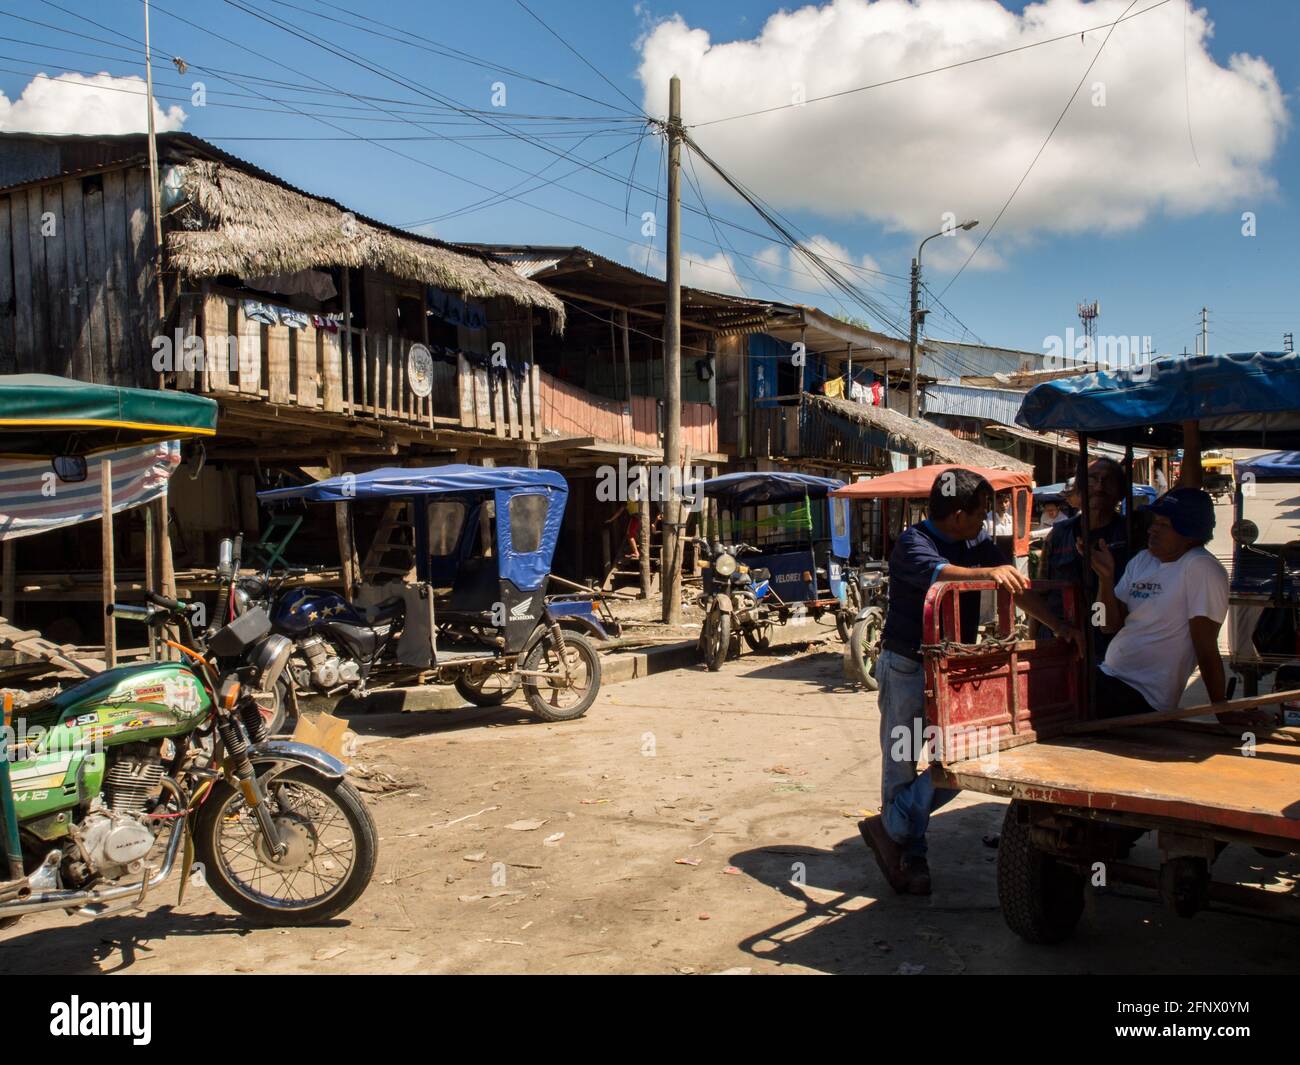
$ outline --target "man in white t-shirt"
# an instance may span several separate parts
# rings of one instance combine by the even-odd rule
[[[1211,702],[1224,700],[1225,674],[1218,646],[1219,631],[1228,611],[1229,581],[1225,568],[1204,546],[1211,539],[1215,523],[1212,499],[1202,489],[1177,487],[1147,508],[1153,518],[1146,549],[1132,558],[1117,582],[1113,557],[1104,541],[1095,546],[1092,564],[1099,577],[1103,632],[1114,632],[1093,687],[1098,716],[1109,717],[1177,708],[1193,669],[1199,667]]]

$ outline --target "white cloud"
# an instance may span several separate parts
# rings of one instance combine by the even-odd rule
[[[755,287],[751,279],[747,277],[748,269],[740,273],[731,255],[721,251],[711,255],[683,248],[681,255],[681,281],[684,286],[737,295],[752,294]],[[666,256],[660,248],[647,249],[647,245],[634,243],[627,246],[627,262],[635,268],[662,278],[665,272]]]
[[[827,218],[868,219],[911,237],[940,231],[946,214],[979,218],[987,228],[1024,173],[1106,33],[1077,31],[1118,18],[1129,0],[1045,0],[1016,15],[992,0],[832,0],[822,5],[777,12],[752,39],[718,43],[677,16],[658,23],[641,41],[641,76],[648,110],[664,113],[669,75],[680,75],[686,124],[788,104],[799,91],[809,99],[1073,32],[1068,39],[988,61],[834,99],[695,129],[692,134],[714,158],[782,209],[805,209]],[[1182,214],[1251,205],[1276,190],[1267,169],[1290,121],[1276,75],[1264,60],[1239,53],[1220,66],[1206,49],[1213,29],[1204,11],[1186,10],[1180,0],[1118,25],[1065,119],[974,265],[986,267],[1039,233],[1123,232],[1159,212]],[[966,259],[980,232],[930,242],[925,251],[926,265],[952,266]],[[1199,166],[1191,154],[1184,92],[1184,19],[1191,123]],[[1097,84],[1104,86],[1105,106],[1093,106]]]
[[[12,101],[0,92],[0,131],[66,134],[120,134],[146,131],[145,79],[137,76],[117,77],[104,73],[88,76],[75,73],[66,73],[52,77],[42,74],[30,81],[17,99]],[[154,101],[155,128],[160,132],[180,129],[187,116],[180,106],[173,105],[165,111]]]

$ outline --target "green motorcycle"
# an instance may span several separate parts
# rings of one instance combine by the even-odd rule
[[[188,605],[151,593],[148,606],[113,606],[113,613],[157,626],[176,625],[185,661],[145,663],[110,669],[43,702],[6,714],[7,757],[0,751],[0,788],[9,777],[4,841],[10,879],[0,885],[0,921],[56,909],[91,918],[140,908],[181,862],[180,894],[197,874],[229,906],[256,922],[300,926],[329,920],[353,904],[371,880],[377,856],[376,828],[360,796],[346,780],[344,763],[313,747],[270,736],[259,704],[279,681],[292,648],[290,642],[272,634],[266,612],[251,612],[212,634],[203,653],[196,644]],[[219,681],[215,660],[243,663]]]

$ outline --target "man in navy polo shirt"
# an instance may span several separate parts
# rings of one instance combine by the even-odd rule
[[[926,831],[931,811],[954,797],[955,791],[934,788],[928,773],[918,775],[915,755],[925,722],[924,673],[921,655],[923,604],[930,585],[937,580],[992,580],[1015,597],[1022,609],[1060,634],[1080,642],[1080,633],[1058,619],[1015,566],[1008,563],[982,526],[993,501],[993,490],[984,478],[968,469],[954,468],[939,474],[931,489],[927,519],[903,531],[889,559],[889,604],[877,667],[882,757],[882,814],[862,821],[859,827],[888,881],[899,893],[929,895],[931,886],[926,854]],[[963,643],[976,639],[979,619],[979,593],[961,595],[960,613]]]

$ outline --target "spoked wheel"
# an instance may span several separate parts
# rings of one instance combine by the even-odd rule
[[[525,695],[531,709],[546,721],[574,720],[584,715],[598,694],[601,678],[600,657],[591,643],[580,634],[568,632],[564,634],[564,655],[569,675],[566,682],[564,665],[549,632],[528,652],[523,667],[525,672],[544,672],[552,676],[525,679],[523,683]]]
[[[519,690],[520,682],[513,673],[494,672],[476,676],[462,675],[456,678],[454,684],[457,691],[465,700],[477,706],[484,707],[498,706],[504,703]]]
[[[745,641],[754,652],[765,652],[770,646],[773,625],[769,622],[762,622],[743,626],[742,633]]]
[[[707,670],[716,672],[721,669],[727,658],[731,644],[731,616],[723,610],[714,608],[710,610],[706,617],[701,630],[701,650]]]
[[[332,780],[305,766],[286,771],[266,785],[266,801],[274,823],[288,849],[282,856],[273,856],[253,811],[247,806],[243,794],[222,780],[200,807],[194,829],[196,858],[204,864],[207,883],[224,902],[255,922],[280,925],[308,925],[323,922],[346,910],[361,895],[372,877],[377,856],[377,830],[358,793],[343,779]]]
[[[884,620],[880,611],[873,609],[853,624],[848,643],[848,659],[854,678],[868,690],[873,691],[878,690],[878,680],[876,670],[883,630]]]
[[[854,619],[860,608],[860,597],[856,583],[848,580],[845,587],[846,599],[846,605],[838,610],[836,616],[836,624],[838,635],[843,643],[848,644]]]
[[[267,724],[268,732],[271,736],[279,735],[288,731],[289,713],[291,698],[288,678],[282,673],[272,692],[260,692],[254,695],[254,700]]]

